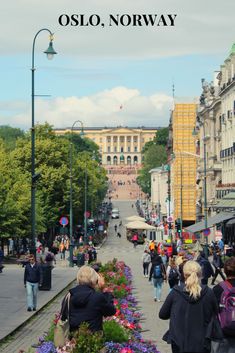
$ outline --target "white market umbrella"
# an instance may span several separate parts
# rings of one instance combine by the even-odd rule
[[[132,229],[149,230],[154,230],[157,228],[153,226],[148,224],[141,221],[132,221],[134,222],[130,222],[125,225],[126,228],[128,229]]]

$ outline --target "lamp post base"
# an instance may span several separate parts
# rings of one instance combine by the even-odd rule
[[[73,258],[73,244],[70,244],[69,247],[69,267],[74,267]]]

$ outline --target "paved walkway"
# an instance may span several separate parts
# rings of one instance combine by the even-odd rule
[[[119,220],[110,220],[109,236],[104,246],[100,250],[98,254],[98,259],[105,263],[115,257],[119,260],[123,260],[131,268],[133,276],[133,285],[135,289],[135,293],[134,294],[138,300],[141,312],[143,313],[145,319],[142,323],[143,333],[143,338],[154,340],[156,343],[158,348],[161,353],[171,353],[171,349],[169,345],[162,341],[162,337],[168,328],[168,321],[165,321],[158,319],[158,313],[162,303],[154,302],[153,297],[153,285],[142,274],[142,263],[141,259],[144,249],[144,245],[138,245],[136,249],[126,238],[125,227],[119,227],[118,231],[122,234],[121,240],[116,236],[114,230],[114,225],[119,224]],[[133,210],[131,206],[132,202],[130,201],[118,201],[114,200],[114,207],[118,207],[120,211],[120,216],[124,225],[126,223],[125,218],[136,213],[135,209]],[[169,290],[168,283],[163,285],[162,301],[166,298]]]
[[[6,265],[0,279],[0,336],[0,340],[8,335],[26,322],[28,323],[11,339],[7,339],[7,343],[3,345],[0,344],[0,352],[9,353],[18,353],[21,348],[27,350],[31,345],[33,343],[37,342],[37,338],[41,335],[48,329],[53,319],[55,313],[59,311],[61,300],[64,294],[63,294],[54,301],[52,300],[56,297],[69,285],[76,279],[77,267],[71,268],[68,267],[67,262],[59,261],[52,273],[52,289],[49,291],[39,291],[38,296],[38,312],[27,312],[26,307],[26,295],[23,281],[24,269],[18,265]],[[51,305],[44,310],[43,309],[50,301],[53,301]]]

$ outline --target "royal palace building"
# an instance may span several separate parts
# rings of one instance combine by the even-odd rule
[[[99,146],[99,150],[102,157],[102,163],[104,166],[113,165],[140,165],[142,162],[142,150],[145,144],[150,141],[155,137],[156,133],[159,128],[151,127],[141,127],[133,128],[118,126],[120,127],[84,127],[84,131],[85,137],[89,138]],[[67,128],[63,129],[55,129],[55,133],[61,135],[71,131],[71,128]],[[81,128],[73,127],[73,133],[81,133]]]

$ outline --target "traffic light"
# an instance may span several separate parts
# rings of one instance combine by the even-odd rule
[[[181,220],[178,218],[175,222],[175,226],[177,234],[180,236],[181,234]]]

